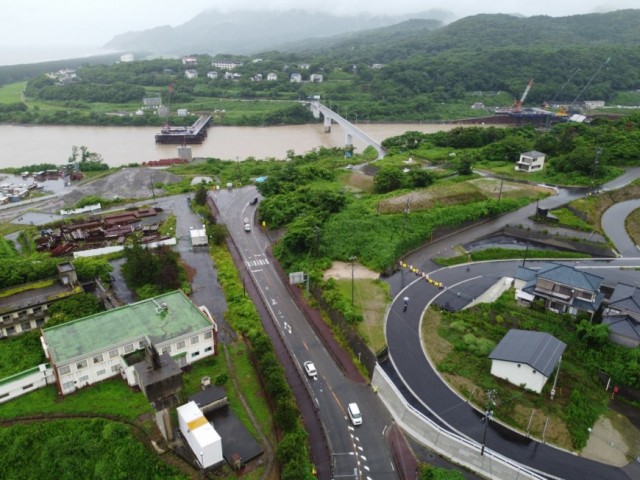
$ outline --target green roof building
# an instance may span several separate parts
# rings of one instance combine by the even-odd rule
[[[197,307],[182,291],[175,291],[149,299],[42,330],[42,344],[54,370],[60,394],[64,395],[84,386],[118,375],[126,379],[131,386],[136,384],[133,367],[127,363],[125,356],[137,350],[142,350],[151,342],[160,353],[169,353],[181,367],[216,353],[217,339],[217,326],[213,318],[205,307]]]

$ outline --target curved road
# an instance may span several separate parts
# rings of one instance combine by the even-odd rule
[[[635,257],[640,256],[640,251],[637,246],[631,239],[627,233],[626,228],[626,218],[634,211],[640,208],[640,199],[635,199],[615,204],[605,211],[601,220],[602,227],[620,255],[623,257]]]
[[[443,381],[423,351],[420,336],[420,324],[423,312],[433,301],[446,308],[461,308],[504,276],[513,276],[520,261],[473,264],[443,269],[430,273],[431,278],[449,287],[440,292],[436,287],[402,270],[389,279],[393,289],[397,294],[388,312],[385,328],[390,360],[384,367],[392,378],[396,379],[411,404],[434,421],[481,443],[484,427],[482,413],[475,410]],[[629,476],[621,469],[583,458],[525,437],[491,421],[486,447],[544,474],[570,480],[594,479],[611,480],[630,480]],[[452,247],[489,235],[509,224],[515,224],[536,212],[535,204],[455,234],[455,238],[444,238],[408,256],[406,262],[426,272],[433,270],[432,258]],[[640,259],[618,260],[572,262],[604,277],[613,285],[618,281],[634,284],[638,277],[637,272],[610,267],[620,266],[640,267]],[[558,195],[540,201],[540,208],[553,208],[585,195],[585,190],[560,190]],[[640,168],[634,168],[604,186],[609,189],[620,188],[639,176]],[[619,232],[624,219],[619,212],[611,228]],[[402,299],[405,295],[411,299],[408,310],[404,313]],[[597,269],[590,265],[599,265]]]

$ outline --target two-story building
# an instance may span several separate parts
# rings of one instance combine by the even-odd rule
[[[515,170],[521,172],[530,173],[540,171],[544,168],[545,158],[546,160],[546,154],[538,151],[530,151],[528,152],[521,153],[518,161],[515,166]]]
[[[136,385],[135,368],[136,359],[127,357],[139,350],[143,350],[151,343],[163,354],[169,354],[181,368],[216,353],[217,343],[217,326],[206,307],[197,307],[182,291],[175,291],[42,330],[41,342],[55,375],[58,391],[62,396],[71,393],[78,389],[112,377],[120,377],[126,379],[130,385]]]
[[[298,83],[302,82],[302,75],[299,73],[295,72],[290,74],[290,83]]]
[[[58,277],[6,289],[0,292],[0,338],[13,336],[42,327],[50,317],[49,308],[55,302],[83,292],[84,290],[78,281],[74,266],[69,261],[57,265]]]
[[[640,346],[640,288],[622,283],[618,283],[615,288],[603,313],[602,323],[608,325],[610,333],[610,340],[615,343],[632,348]]]
[[[194,79],[198,77],[198,73],[197,70],[193,69],[189,69],[185,71],[185,77],[189,79]]]
[[[556,313],[566,313],[575,316],[582,312],[591,318],[599,308],[605,295],[599,291],[604,279],[602,277],[578,270],[569,266],[553,263],[545,263],[537,270],[519,266],[515,275],[516,298],[519,303],[526,306],[537,299],[544,302],[545,308]]]

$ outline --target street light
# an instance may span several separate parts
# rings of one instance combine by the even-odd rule
[[[351,303],[353,307],[354,305],[354,263],[357,258],[356,256],[352,256],[348,258],[351,262]]]
[[[493,415],[493,411],[491,410],[486,410],[485,412],[485,416],[483,420],[485,423],[484,427],[482,445],[480,453],[482,457],[484,454],[485,447],[487,435],[488,426],[489,422]]]

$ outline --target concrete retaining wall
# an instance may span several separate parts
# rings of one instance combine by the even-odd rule
[[[503,456],[485,447],[484,455],[480,455],[481,444],[444,430],[409,405],[383,370],[378,365],[373,373],[372,385],[396,421],[402,428],[406,432],[420,443],[429,447],[451,461],[473,471],[482,476],[492,480],[544,480],[544,478]]]

